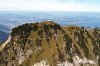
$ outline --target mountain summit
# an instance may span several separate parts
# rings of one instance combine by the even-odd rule
[[[100,66],[100,31],[96,29],[85,29],[84,27],[70,26],[63,26],[65,27],[58,25],[60,24],[55,23],[52,21],[43,21],[45,22],[37,23],[27,23],[19,26],[12,29],[12,31],[10,35],[11,37],[10,42],[6,43],[4,47],[3,45],[3,49],[1,44],[0,49],[2,48],[2,51],[0,51],[0,66]]]

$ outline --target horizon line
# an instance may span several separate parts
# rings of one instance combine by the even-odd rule
[[[55,11],[62,12],[60,11],[65,12],[100,12],[100,11],[88,10],[82,10],[84,11],[80,10],[46,10],[40,9],[36,10],[32,9],[0,9],[0,11]]]

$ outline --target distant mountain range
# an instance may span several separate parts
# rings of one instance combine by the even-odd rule
[[[88,26],[92,27],[96,27],[100,26],[100,13],[94,12],[69,12],[57,11],[59,12],[51,11],[52,12],[46,11],[0,11],[0,24],[3,25],[7,26],[11,28],[14,28],[16,26],[21,25],[27,22],[28,23],[40,22],[46,20],[52,20],[59,24],[63,26],[70,25],[74,25],[81,26],[90,27]]]
[[[0,25],[0,31],[2,31],[6,33],[9,33],[11,30],[11,28],[7,27],[9,26]]]
[[[2,31],[0,31],[0,43],[6,41],[9,35],[10,34]]]
[[[0,25],[0,43],[6,41],[8,37],[11,30],[9,27],[2,25]]]

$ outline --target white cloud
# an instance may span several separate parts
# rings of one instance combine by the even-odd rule
[[[92,5],[83,3],[77,3],[74,1],[82,1],[80,0],[0,0],[0,9],[10,9],[23,10],[21,9],[26,10],[56,10],[71,11],[100,11],[100,7],[96,5]]]

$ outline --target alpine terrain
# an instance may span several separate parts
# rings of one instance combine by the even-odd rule
[[[100,30],[98,29],[87,28],[75,26],[61,26],[58,24],[52,21],[42,21],[44,22],[36,23],[27,23],[14,28],[13,28],[11,33],[9,36],[8,40],[0,44],[0,66],[100,66]]]

